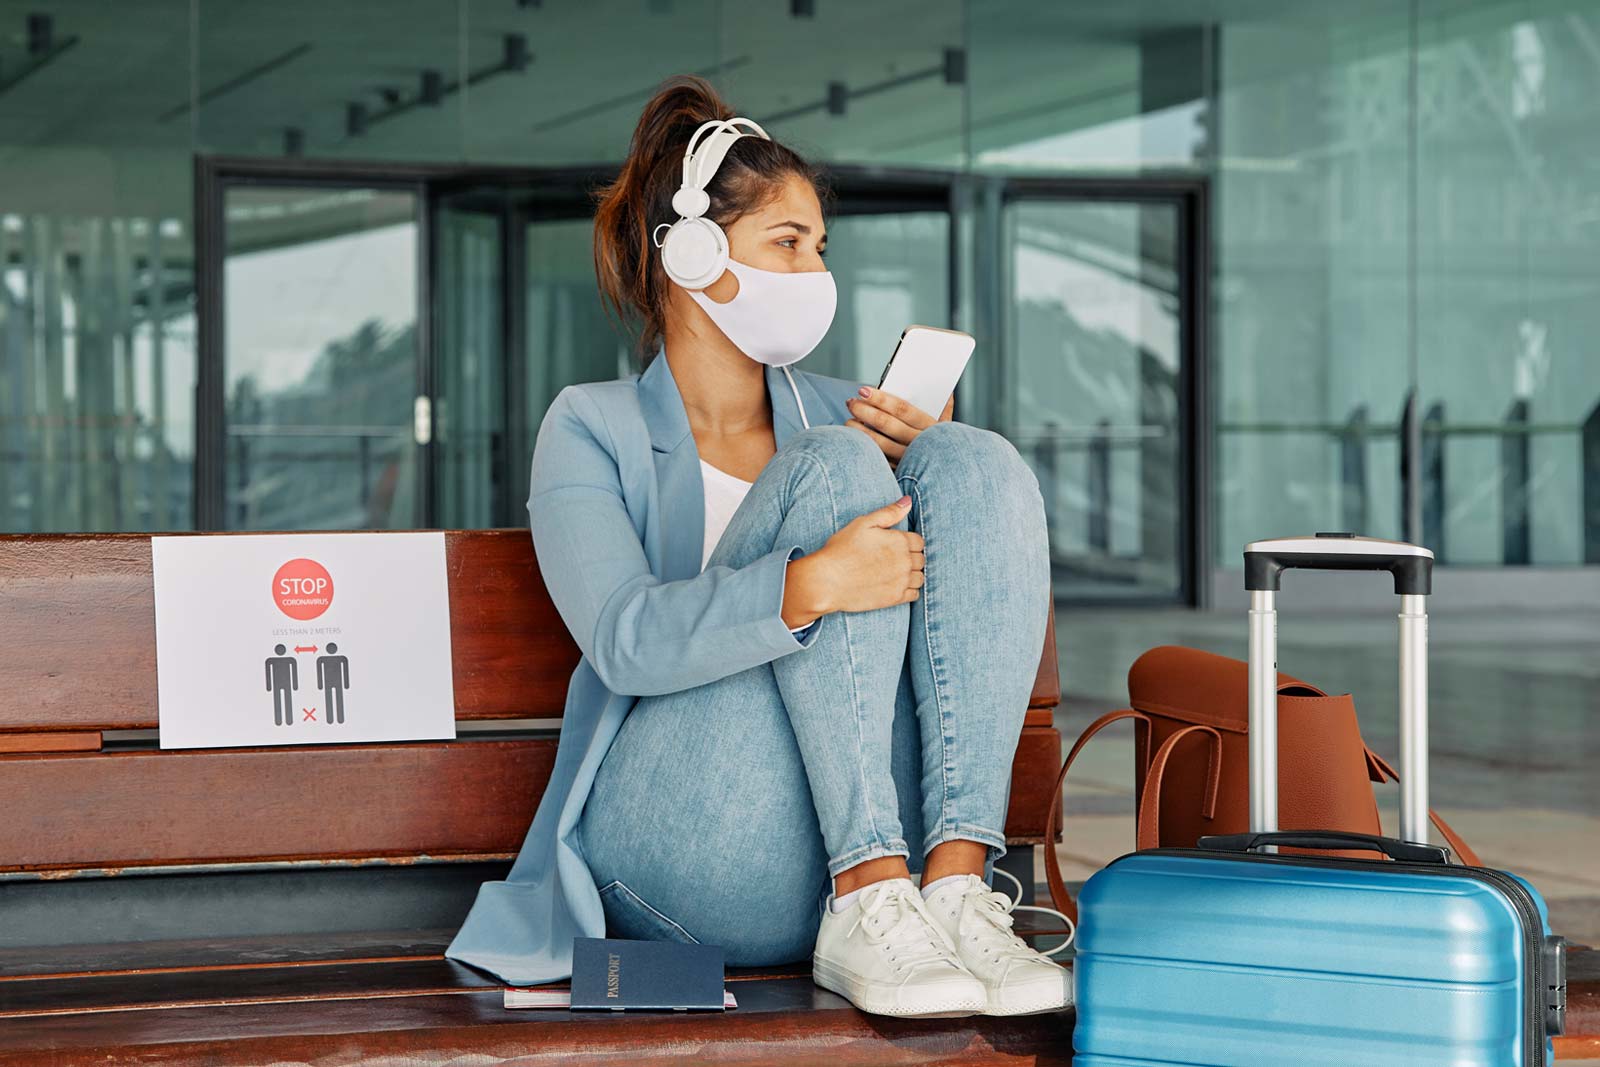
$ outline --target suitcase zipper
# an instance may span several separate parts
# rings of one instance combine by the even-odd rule
[[[1481,880],[1501,890],[1523,921],[1525,956],[1531,963],[1531,975],[1525,1000],[1525,1067],[1546,1067],[1546,986],[1543,923],[1536,903],[1524,885],[1510,876],[1489,868],[1431,864],[1389,860],[1384,864],[1398,870]],[[1308,856],[1180,848],[1161,848],[1126,854],[1106,866],[1127,858],[1155,853],[1213,859],[1221,858],[1346,870],[1360,870],[1355,864],[1370,864],[1376,861],[1353,861]]]

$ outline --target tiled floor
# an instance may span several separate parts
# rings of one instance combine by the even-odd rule
[[[1430,626],[1431,801],[1490,865],[1515,871],[1532,881],[1548,899],[1558,933],[1600,946],[1600,612],[1593,613],[1504,616],[1434,614]],[[1066,745],[1098,714],[1126,704],[1126,668],[1142,651],[1160,644],[1183,644],[1243,658],[1247,623],[1241,615],[1186,610],[1060,609],[1055,620],[1065,699],[1056,716]],[[1317,616],[1285,606],[1280,610],[1279,667],[1331,692],[1354,693],[1364,735],[1373,748],[1397,763],[1397,660],[1393,606],[1380,605],[1370,613]],[[1080,879],[1133,846],[1132,726],[1119,723],[1086,750],[1069,779],[1065,840],[1059,849],[1067,879]],[[1394,831],[1397,788],[1377,787],[1386,830]]]

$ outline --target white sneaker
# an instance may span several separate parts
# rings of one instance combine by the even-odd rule
[[[986,986],[988,1004],[985,1015],[1009,1015],[1062,1009],[1073,1002],[1073,973],[1050,958],[1070,945],[1076,929],[1065,943],[1047,954],[1035,950],[1012,931],[1014,909],[1050,912],[1071,924],[1067,917],[1054,909],[1017,904],[1022,892],[1019,881],[1017,900],[989,887],[978,874],[968,874],[960,881],[942,886],[927,899],[928,909],[955,944],[961,960]],[[996,872],[1018,881],[1007,872],[996,868]]]
[[[915,883],[909,878],[893,878],[865,885],[852,905],[835,914],[831,892],[825,904],[813,959],[815,984],[841,995],[867,1013],[901,1016],[963,1016],[983,1013],[987,1003],[984,984],[961,963],[948,936],[930,914]]]

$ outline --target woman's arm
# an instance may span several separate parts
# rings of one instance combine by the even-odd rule
[[[567,386],[555,399],[540,426],[534,452],[528,505],[532,536],[544,582],[563,620],[605,686],[613,692],[642,696],[696,687],[811,645],[816,629],[802,641],[789,631],[810,613],[783,618],[789,561],[802,555],[802,545],[780,546],[744,567],[710,566],[691,579],[664,582],[653,575],[625,504],[604,418],[583,391]]]

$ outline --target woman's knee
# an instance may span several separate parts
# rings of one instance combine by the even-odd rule
[[[801,466],[821,473],[838,502],[863,511],[892,503],[902,493],[885,454],[876,442],[859,429],[841,424],[826,424],[812,427],[789,437],[778,454]]]
[[[792,435],[786,440],[781,452],[792,451],[804,453],[825,462],[832,468],[841,469],[856,465],[865,465],[875,459],[887,467],[887,460],[878,445],[862,431],[842,424],[824,424],[807,428]]]
[[[934,423],[918,434],[907,448],[897,470],[900,475],[929,476],[929,480],[943,482],[946,488],[965,494],[994,492],[1003,495],[1019,491],[1037,494],[1040,490],[1037,476],[1012,442],[996,431],[956,421]]]

